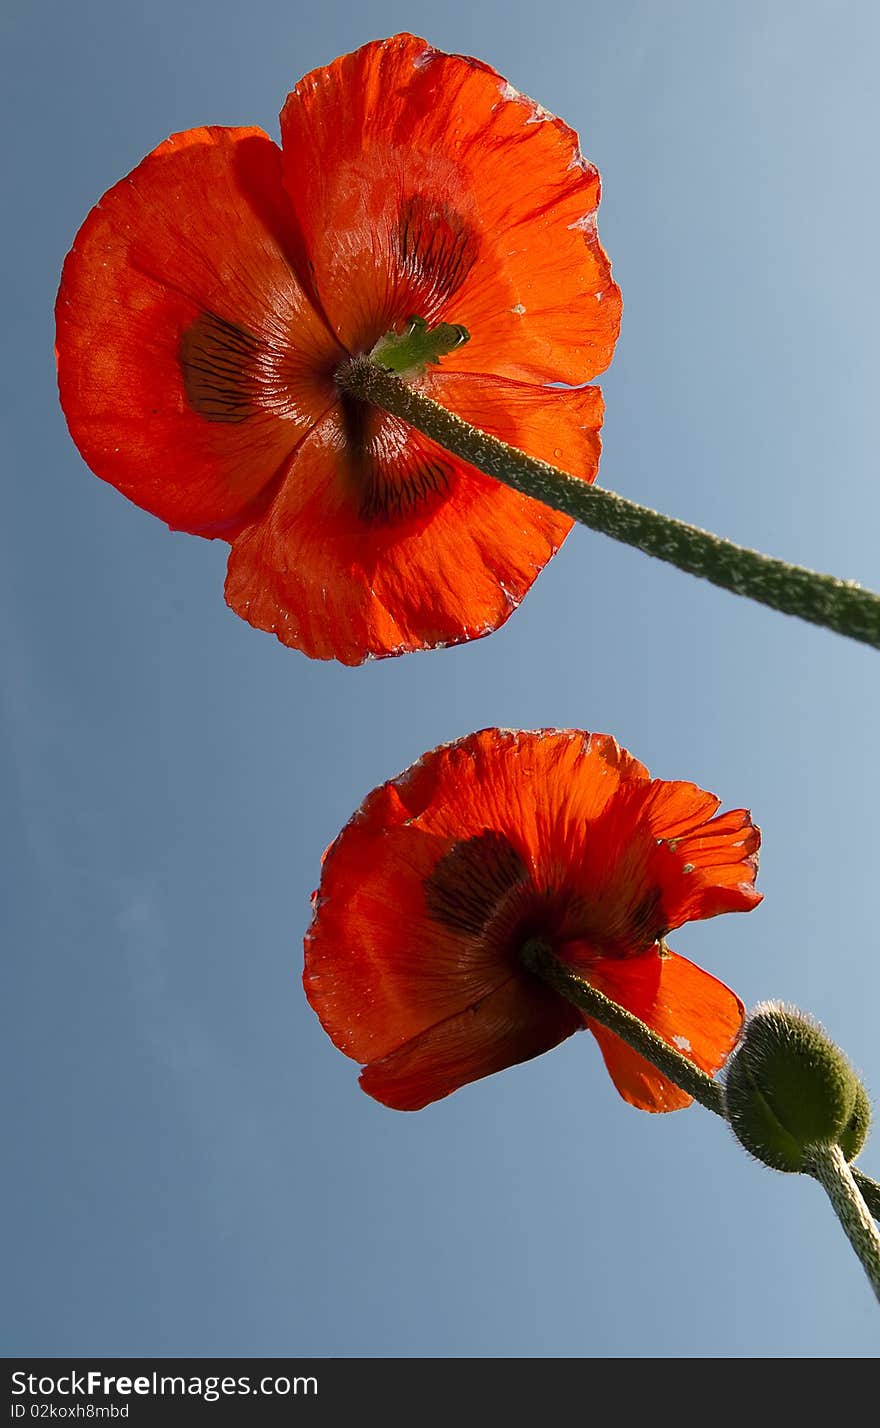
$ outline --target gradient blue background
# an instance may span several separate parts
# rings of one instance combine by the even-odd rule
[[[619,1101],[587,1035],[412,1116],[372,1103],[303,1000],[300,950],[321,853],[369,789],[434,745],[487,725],[576,726],[612,732],[658,775],[692,779],[752,811],[764,832],[760,909],[684,929],[673,944],[733,984],[745,999],[786,998],[818,1014],[878,1090],[878,653],[728,596],[579,529],[502,632],[468,647],[347,669],[310,662],[235,618],[222,601],[226,546],[172,534],[88,473],[67,435],[54,390],[52,308],[62,259],[90,205],[169,132],[205,123],[260,124],[277,136],[277,111],[298,76],[364,41],[405,28],[485,60],[577,128],[606,185],[599,227],[625,295],[623,331],[606,390],[604,484],[746,543],[879,587],[877,456],[878,8],[872,3],[489,3],[380,0],[15,3],[2,18],[5,198],[2,369],[5,510],[0,531],[3,757],[10,795],[3,823],[6,948],[3,1049],[8,1058],[6,1351],[39,1354],[686,1356],[868,1356],[878,1348],[877,1307],[819,1188],[750,1163],[720,1122],[698,1109],[654,1119]],[[880,1175],[876,1137],[861,1162]]]

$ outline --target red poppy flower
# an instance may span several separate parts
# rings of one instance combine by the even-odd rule
[[[431,752],[401,776],[375,790],[327,852],[306,949],[304,984],[310,1003],[338,1049],[364,1064],[360,1084],[371,1096],[397,1109],[418,1109],[469,1082],[540,1054],[586,1025],[596,1036],[611,1077],[623,1098],[646,1111],[667,1111],[688,1104],[691,1099],[612,1033],[593,1022],[524,967],[520,955],[525,942],[539,938],[565,966],[634,1014],[711,1075],[726,1061],[743,1021],[743,1003],[722,983],[665,946],[665,934],[688,921],[753,908],[761,899],[754,887],[759,833],[744,809],[718,815],[719,799],[689,783],[658,780],[608,736],[572,731],[515,732],[489,729]]]
[[[591,482],[597,471],[602,402],[598,388],[547,386],[588,382],[608,364],[617,334],[621,300],[596,234],[599,175],[579,154],[576,134],[476,60],[441,53],[408,34],[371,44],[305,77],[289,96],[281,115],[282,148],[257,129],[205,128],[174,135],[109,192],[87,218],[65,263],[57,308],[59,387],[72,436],[92,470],[175,529],[231,542],[226,598],[237,614],[307,654],[350,662],[478,637],[504,622],[570,529],[571,520],[491,480],[390,416],[341,398],[333,377],[340,364],[415,317],[464,325],[471,340],[420,381],[424,391],[476,425]]]

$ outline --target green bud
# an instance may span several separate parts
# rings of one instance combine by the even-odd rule
[[[422,317],[410,317],[402,333],[391,331],[384,334],[375,345],[370,355],[375,362],[387,369],[407,378],[423,374],[429,364],[438,364],[440,357],[469,341],[470,334],[466,328],[458,324],[441,323],[430,330]]]
[[[728,1118],[736,1136],[749,1152],[764,1163],[782,1172],[804,1171],[810,1147],[838,1143],[849,1161],[862,1149],[871,1119],[868,1096],[842,1051],[826,1035],[819,1023],[795,1008],[776,1003],[762,1003],[751,1014],[725,1076],[724,1091]]]
[[[861,1151],[867,1138],[871,1120],[871,1106],[866,1090],[861,1082],[857,1080],[856,1095],[853,1111],[849,1120],[837,1139],[847,1161],[853,1161]]]

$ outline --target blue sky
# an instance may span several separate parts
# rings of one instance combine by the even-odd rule
[[[54,391],[52,310],[62,259],[90,205],[169,132],[205,123],[260,124],[275,136],[283,97],[304,72],[369,39],[409,28],[442,48],[478,55],[576,128],[605,181],[599,228],[625,299],[622,335],[605,388],[604,485],[743,542],[878,588],[876,167],[878,11],[871,3],[813,3],[676,3],[446,4],[281,0],[36,3],[9,6],[3,18],[6,221],[2,449],[8,505],[0,533],[0,626],[7,951],[3,1041],[10,1101],[4,1224],[9,1234],[7,1351],[34,1354],[681,1356],[863,1356],[877,1352],[876,1306],[818,1186],[759,1168],[703,1110],[649,1118],[619,1101],[587,1036],[410,1116],[370,1102],[306,1005],[298,978],[320,854],[370,788],[436,744],[488,725],[579,727],[611,732],[659,776],[690,779],[751,810],[764,831],[760,909],[683,929],[672,944],[732,984],[747,1003],[781,997],[818,1015],[878,1093],[877,653],[740,601],[578,529],[502,632],[471,646],[348,669],[311,662],[243,624],[223,604],[224,546],[173,534],[90,475],[69,439]],[[860,1163],[880,1176],[875,1137]]]

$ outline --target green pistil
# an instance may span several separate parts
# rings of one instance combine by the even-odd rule
[[[442,323],[430,329],[422,317],[414,316],[409,318],[402,332],[389,331],[382,336],[369,354],[371,360],[384,369],[407,379],[423,375],[429,364],[438,365],[441,357],[468,342],[470,334],[466,328],[458,324]]]

